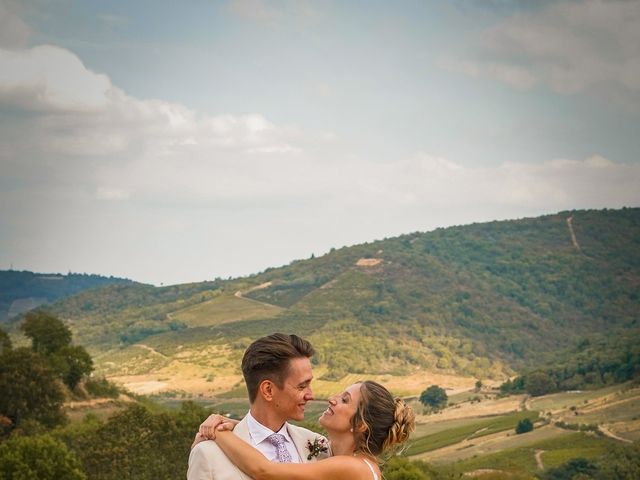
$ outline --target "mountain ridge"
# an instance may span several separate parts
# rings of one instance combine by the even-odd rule
[[[236,379],[241,352],[255,337],[278,330],[295,332],[309,338],[317,348],[316,363],[320,378],[330,383],[350,374],[409,376],[428,371],[453,373],[478,378],[501,378],[539,363],[551,354],[570,347],[590,334],[626,334],[638,326],[640,271],[640,208],[627,208],[619,210],[589,210],[566,212],[527,219],[481,223],[408,234],[331,251],[323,256],[302,260],[242,278],[164,287],[120,285],[84,292],[51,305],[51,311],[68,321],[77,339],[97,354],[97,365],[110,376],[147,375],[177,379],[180,369],[205,377]],[[139,342],[165,355],[164,359],[147,355],[144,349],[129,347]],[[224,358],[207,358],[199,353],[206,352],[224,352]]]
[[[16,317],[25,312],[64,297],[75,294],[87,289],[100,287],[111,284],[133,284],[132,280],[112,276],[108,277],[94,274],[70,273],[66,274],[54,273],[39,273],[28,271],[19,271],[11,270],[0,270],[0,322]]]

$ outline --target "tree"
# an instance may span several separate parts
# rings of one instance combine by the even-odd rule
[[[23,333],[32,340],[32,347],[34,351],[46,355],[51,354],[70,344],[72,336],[71,331],[57,318],[43,311],[36,311],[27,313],[21,327]]]
[[[581,457],[572,459],[560,466],[543,473],[541,477],[544,480],[570,480],[576,478],[593,478],[593,474],[597,473],[597,468],[593,463],[586,459]],[[609,477],[610,479],[616,477]]]
[[[479,378],[475,383],[475,392],[477,393],[481,391],[483,385],[481,380]]]
[[[12,344],[10,338],[6,332],[4,330],[0,329],[0,355],[9,350],[11,350],[12,346]]]
[[[420,401],[423,405],[428,406],[436,410],[443,408],[447,405],[448,397],[444,389],[436,385],[432,385],[420,394]]]
[[[539,396],[544,395],[553,391],[556,389],[556,382],[548,375],[541,371],[535,371],[525,377],[525,389],[531,396]]]
[[[500,390],[502,393],[509,394],[521,393],[524,392],[525,386],[525,381],[524,377],[520,376],[513,380],[508,380],[500,386]]]
[[[202,419],[206,415],[203,409],[193,404],[184,406],[177,416],[166,412],[154,414],[141,405],[133,405],[109,418],[106,423],[77,442],[76,453],[82,462],[85,473],[93,480],[120,480],[124,479],[151,480],[184,478],[185,461],[189,454],[189,448],[193,435]]]
[[[516,434],[520,434],[525,433],[532,431],[534,427],[532,422],[530,419],[526,418],[524,419],[519,421],[516,426],[515,430]]]
[[[75,455],[67,448],[65,444],[47,435],[31,437],[13,437],[0,445],[0,478],[7,480],[37,479],[42,480],[85,480],[86,478]]]
[[[90,356],[82,346],[71,346],[72,333],[59,319],[42,311],[36,311],[27,314],[21,328],[25,335],[32,339],[32,350],[45,356],[53,369],[71,390],[75,388],[82,378],[93,371],[93,362]]]
[[[26,348],[19,348],[0,354],[0,415],[9,419],[12,424],[9,428],[15,428],[23,419],[34,419],[50,427],[64,422],[65,417],[62,408],[64,397],[61,387],[54,373],[41,356]]]
[[[59,374],[66,385],[72,390],[74,389],[83,377],[89,374],[93,371],[93,362],[91,357],[82,346],[65,346],[50,356],[50,361],[55,371]]]
[[[640,478],[640,444],[636,441],[634,444],[626,446],[615,446],[607,451],[607,454],[597,462],[598,472],[594,477],[599,480],[618,480],[635,479]]]

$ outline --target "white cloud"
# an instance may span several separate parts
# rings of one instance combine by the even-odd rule
[[[424,208],[436,207],[445,208],[452,213],[465,208],[479,208],[487,212],[494,210],[556,211],[561,209],[616,207],[640,204],[640,165],[627,165],[615,163],[600,156],[595,156],[582,160],[551,160],[538,164],[511,162],[496,166],[479,168],[460,165],[445,159],[420,154],[410,159],[367,169],[367,181],[360,176],[360,181],[366,183],[377,199],[360,196],[363,203],[374,202],[383,205],[411,205]]]
[[[0,102],[12,104],[17,107],[29,110],[90,110],[104,108],[108,100],[108,94],[112,87],[108,77],[87,70],[78,57],[67,50],[55,46],[43,45],[27,50],[0,50]]]
[[[640,88],[640,2],[621,0],[554,1],[534,12],[516,15],[486,31],[483,37],[483,50],[473,59],[452,61],[444,65],[468,75],[492,78],[515,87],[525,89],[540,83],[558,93],[567,94],[616,88],[625,90],[637,99]]]
[[[278,125],[257,112],[244,115],[209,115],[172,102],[136,99],[113,84],[107,76],[88,70],[76,55],[58,47],[43,46],[26,49],[0,52],[0,120],[10,128],[0,129],[2,171],[6,181],[0,191],[3,220],[23,256],[33,263],[24,267],[65,271],[71,269],[132,276],[138,279],[171,282],[210,278],[216,274],[241,274],[272,266],[298,256],[394,234],[471,221],[586,207],[615,207],[640,204],[640,166],[620,164],[603,157],[551,160],[536,165],[516,161],[482,169],[426,153],[391,161],[356,156],[330,132],[308,132],[294,126]],[[265,255],[248,256],[259,248]]]
[[[27,50],[0,50],[0,106],[10,107],[10,112],[22,111],[31,113],[29,128],[33,131],[31,143],[49,154],[113,157],[129,161],[139,157],[152,156],[158,160],[165,156],[180,156],[185,159],[195,156],[212,158],[229,152],[280,153],[300,152],[301,148],[292,143],[301,140],[301,133],[293,128],[276,126],[259,114],[206,116],[182,105],[158,100],[140,100],[130,96],[112,84],[107,76],[89,71],[76,55],[64,49],[51,46],[38,46]]]
[[[31,34],[31,29],[22,19],[18,13],[21,9],[20,3],[12,1],[2,0],[0,3],[0,48],[17,48],[25,46]]]
[[[200,202],[230,205],[243,204],[258,198],[266,205],[290,195],[301,195],[302,191],[290,192],[287,180],[298,173],[303,173],[299,157],[309,147],[331,144],[335,137],[325,132],[309,134],[293,126],[278,126],[257,112],[241,115],[208,115],[190,109],[180,104],[157,100],[141,100],[127,94],[112,84],[108,77],[88,70],[77,56],[65,49],[49,46],[14,51],[0,50],[0,118],[15,127],[0,130],[2,173],[17,184],[31,186],[23,192],[27,197],[35,191],[55,196],[64,188],[66,198],[132,201],[173,205],[194,205]]]
[[[34,168],[27,168],[12,159],[4,169],[18,180],[51,188],[70,187],[80,195],[93,195],[96,199],[187,204],[202,202],[230,207],[254,204],[267,205],[291,202],[306,205],[325,203],[348,205],[356,210],[367,205],[384,205],[388,208],[446,208],[462,208],[466,205],[562,209],[576,205],[611,206],[638,203],[639,167],[621,165],[599,156],[584,160],[555,160],[536,165],[514,162],[493,167],[471,168],[444,158],[421,154],[411,158],[387,163],[349,157],[349,152],[340,151],[334,136],[321,132],[313,135],[294,127],[276,125],[259,114],[233,115],[205,115],[177,103],[133,98],[111,83],[108,77],[89,71],[75,54],[57,47],[43,46],[25,50],[0,52],[0,107],[4,104],[16,109],[31,113],[23,119],[29,142],[14,139],[14,132],[0,133],[4,147],[3,158],[22,159]],[[46,167],[52,174],[34,179],[33,172]]]

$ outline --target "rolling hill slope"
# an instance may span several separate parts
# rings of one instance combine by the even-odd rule
[[[627,335],[637,327],[640,307],[640,208],[616,210],[566,212],[537,218],[469,225],[405,235],[332,251],[321,257],[298,261],[245,278],[159,288],[141,285],[121,285],[85,292],[53,304],[52,311],[71,323],[75,338],[96,354],[99,368],[113,376],[147,375],[172,379],[181,374],[207,385],[206,392],[229,388],[237,381],[239,357],[248,343],[257,336],[275,331],[295,332],[310,338],[318,349],[316,374],[327,382],[337,381],[348,373],[386,375],[411,378],[424,372],[450,373],[478,378],[497,378],[540,363],[547,357],[592,334]],[[142,343],[162,357],[134,344]]]
[[[66,275],[60,274],[46,274],[23,271],[7,270],[9,271],[0,271],[0,322],[13,318],[26,311],[67,296],[75,294],[87,289],[96,288],[114,284],[127,285],[134,284],[131,280],[113,277],[105,277],[97,275],[79,274],[70,273]]]

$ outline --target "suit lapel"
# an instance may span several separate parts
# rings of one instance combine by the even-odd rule
[[[315,461],[315,456],[310,460],[308,460],[309,451],[307,447],[307,442],[308,440],[307,435],[303,434],[304,430],[296,428],[290,424],[288,424],[287,427],[288,432],[295,446],[299,456],[301,463],[307,463],[311,461]]]
[[[233,433],[240,438],[246,442],[253,446],[250,435],[246,419],[246,415],[234,428]],[[238,478],[242,480],[253,480],[241,471],[238,467],[234,465],[235,468],[238,474]]]

